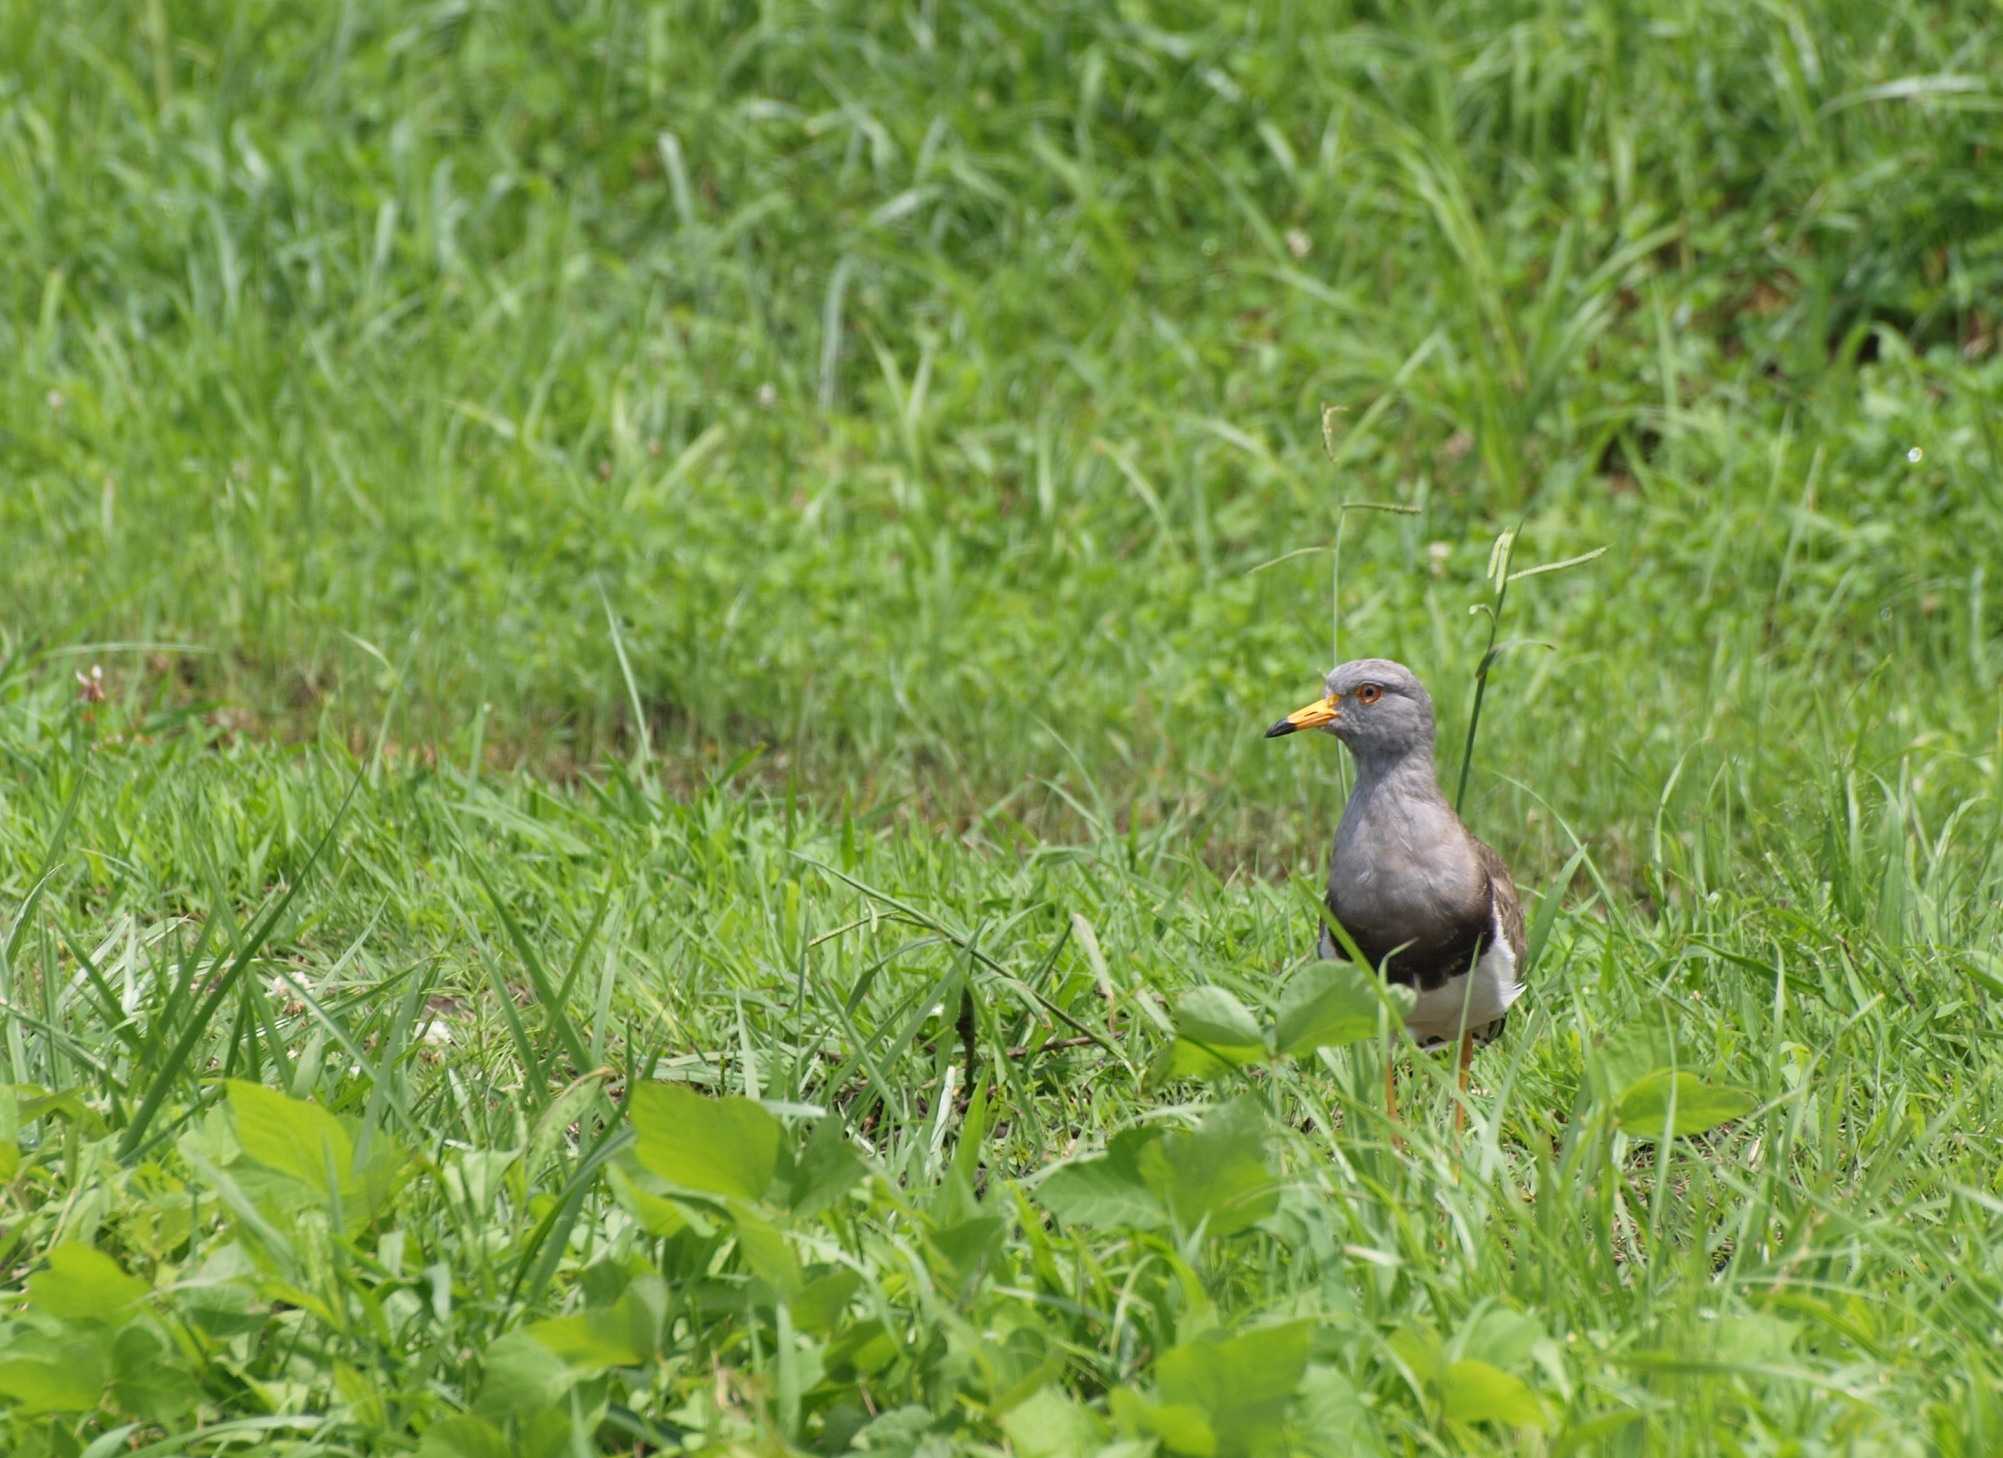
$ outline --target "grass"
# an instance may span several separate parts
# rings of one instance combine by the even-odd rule
[[[782,1451],[1983,1454],[1995,1450],[1999,1069],[2003,600],[1988,546],[2003,530],[1994,18],[1925,6],[1522,5],[1296,14],[1281,7],[423,6],[206,3],[125,9],[0,5],[0,534],[0,1291],[0,1450],[11,1454]],[[1511,587],[1502,637],[1544,640],[1491,663],[1465,813],[1516,867],[1543,938],[1526,1015],[1478,1061],[1470,1135],[1451,1136],[1449,1080],[1419,1061],[1400,1148],[1387,1137],[1374,1043],[1280,1050],[1342,786],[1333,746],[1259,739],[1328,666],[1330,546],[1345,502],[1395,503],[1342,524],[1342,646],[1410,661],[1441,700],[1443,775],[1457,778],[1486,644],[1489,544],[1518,523],[1514,566],[1606,555]]]

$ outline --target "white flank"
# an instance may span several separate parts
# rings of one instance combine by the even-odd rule
[[[1463,1030],[1478,1033],[1501,1017],[1522,992],[1515,957],[1508,944],[1499,916],[1495,916],[1489,945],[1474,966],[1473,972],[1451,978],[1435,989],[1420,991],[1405,1024],[1410,1032],[1421,1041],[1458,1040]]]

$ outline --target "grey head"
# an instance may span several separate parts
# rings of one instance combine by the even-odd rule
[[[1350,748],[1361,764],[1389,764],[1420,752],[1430,758],[1435,736],[1435,718],[1430,694],[1408,667],[1386,658],[1357,659],[1338,665],[1325,676],[1325,698],[1294,712],[1265,731],[1268,738],[1315,728],[1335,735]]]

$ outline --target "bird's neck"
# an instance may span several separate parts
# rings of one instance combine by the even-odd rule
[[[1439,790],[1433,754],[1430,747],[1418,747],[1394,754],[1356,753],[1357,776],[1351,800],[1365,803],[1387,794],[1418,803],[1444,800]]]
[[[1357,756],[1358,776],[1337,828],[1329,879],[1330,902],[1349,929],[1367,936],[1400,932],[1390,940],[1404,940],[1400,929],[1413,920],[1430,923],[1477,901],[1485,883],[1469,837],[1439,787],[1429,748],[1388,756]]]

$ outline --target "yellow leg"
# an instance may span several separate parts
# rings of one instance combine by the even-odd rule
[[[1459,1054],[1458,1087],[1460,1098],[1456,1101],[1454,1126],[1456,1133],[1463,1131],[1466,1123],[1466,1105],[1465,1100],[1469,1085],[1470,1071],[1474,1041],[1472,1032],[1463,1032]]]

